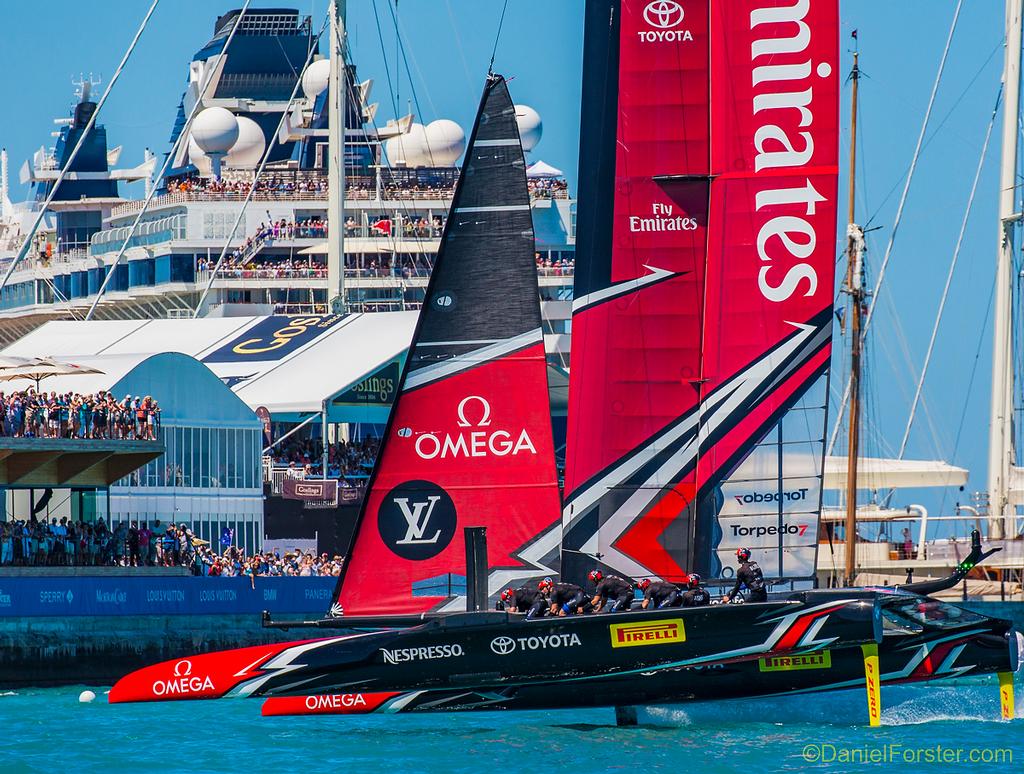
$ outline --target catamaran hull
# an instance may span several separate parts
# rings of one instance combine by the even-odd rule
[[[752,661],[712,664],[659,670],[590,681],[567,681],[515,686],[496,685],[471,690],[454,688],[381,693],[335,693],[268,698],[261,709],[264,716],[290,715],[502,710],[540,710],[608,706],[670,704],[723,699],[822,692],[865,686],[863,653],[859,647],[843,647],[798,655],[767,657]],[[882,683],[886,685],[1015,671],[1020,666],[1019,642],[1007,622],[997,622],[986,630],[970,629],[911,636],[887,635],[879,649]]]
[[[121,679],[109,693],[110,702],[206,699],[227,696],[268,696],[330,694],[397,694],[431,690],[490,691],[493,686],[543,686],[541,693],[563,694],[571,702],[585,701],[606,684],[620,679],[619,687],[659,683],[647,676],[671,674],[687,668],[716,665],[795,653],[811,653],[835,646],[877,642],[882,638],[879,602],[869,599],[834,598],[807,602],[791,601],[530,620],[505,613],[452,614],[412,628],[380,631],[203,654],[142,669]],[[648,701],[646,687],[636,694],[636,701]]]

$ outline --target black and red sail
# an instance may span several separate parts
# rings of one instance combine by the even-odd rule
[[[563,545],[563,574],[576,576],[595,558],[624,574],[680,579],[688,570],[719,578],[732,549],[748,545],[768,575],[791,578],[813,576],[820,502],[826,371],[830,352],[838,141],[837,10],[836,0],[751,0],[668,2],[589,0],[586,11],[580,183]]]
[[[493,76],[488,79],[401,382],[332,611],[350,615],[414,613],[463,606],[465,582],[464,527],[482,526],[488,529],[489,594],[494,597],[503,585],[552,572],[557,568],[560,504],[553,449],[530,206],[523,153],[511,99],[504,78]]]

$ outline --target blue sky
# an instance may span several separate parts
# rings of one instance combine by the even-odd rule
[[[932,123],[894,247],[868,353],[867,454],[890,454],[898,446],[985,130],[997,92],[1002,64],[1002,2],[966,2],[934,109]],[[858,215],[862,222],[870,218],[869,273],[873,281],[891,233],[892,220],[955,6],[954,0],[846,0],[842,4],[842,47],[848,50],[851,30],[858,28],[862,69]],[[951,459],[973,471],[968,490],[985,488],[990,346],[986,325],[993,277],[999,125],[987,160],[925,392],[926,403],[912,436],[908,456]],[[7,76],[8,109],[0,113],[0,142],[11,154],[12,173],[39,145],[51,143],[52,118],[66,115],[72,101],[71,77],[83,71],[110,76],[148,4],[142,0],[105,0],[97,4],[52,0],[48,4],[7,3],[0,68]],[[536,107],[544,119],[544,137],[533,155],[565,170],[575,184],[578,147],[582,0],[513,0],[509,4],[494,69],[510,77],[514,100]],[[164,0],[102,116],[111,142],[125,146],[122,164],[138,164],[145,146],[164,151],[190,57],[211,35],[215,16],[240,4],[215,0]],[[398,7],[421,120],[448,117],[469,128],[502,9],[498,0],[400,0]],[[382,120],[393,116],[371,0],[350,1],[349,21],[352,45],[361,78],[373,77]],[[413,92],[405,72],[395,73],[395,35],[385,0],[376,0],[388,59],[403,111]],[[935,510],[965,495],[924,491],[911,498]],[[849,88],[843,87],[842,146],[846,154]],[[298,4],[320,23],[326,0]],[[962,418],[963,429],[958,445],[954,443]],[[256,1],[253,6],[290,5]],[[850,69],[847,50],[841,68]]]

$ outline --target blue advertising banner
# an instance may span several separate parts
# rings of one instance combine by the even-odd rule
[[[336,579],[332,577],[256,577],[254,589],[251,579],[243,577],[100,577],[0,577],[0,618],[16,616],[53,616],[259,614],[265,609],[276,615],[324,615],[329,608]]]
[[[216,350],[202,358],[203,363],[225,363],[277,361],[299,349],[330,329],[345,318],[345,314],[293,316],[279,315],[270,316],[250,327]]]

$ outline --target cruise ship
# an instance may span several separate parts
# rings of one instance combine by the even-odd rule
[[[212,36],[187,63],[188,80],[169,139],[174,144],[199,100],[200,116],[214,108],[230,111],[237,123],[237,138],[224,153],[207,153],[195,143],[198,124],[170,162],[150,202],[124,195],[125,183],[145,181],[147,194],[158,160],[149,151],[138,167],[119,169],[120,148],[109,149],[105,127],[96,122],[74,162],[68,165],[70,153],[96,107],[89,81],[80,84],[71,117],[58,119],[59,136],[53,150],[40,149],[22,168],[21,180],[34,186],[36,214],[62,168],[68,170],[23,261],[9,271],[19,245],[13,216],[0,247],[0,266],[8,276],[0,294],[0,344],[6,345],[50,320],[187,318],[252,315],[328,313],[327,231],[327,60],[317,54],[302,83],[295,83],[316,40],[311,18],[289,9],[254,9],[244,14],[227,53],[223,50],[240,11],[232,11],[216,19]],[[371,80],[359,81],[354,64],[348,64],[346,110],[343,307],[348,313],[418,309],[451,200],[466,136],[458,125],[444,118],[423,125],[411,114],[378,125]],[[575,205],[562,173],[535,157],[531,168],[532,208],[548,349],[554,365],[567,366],[574,248]],[[535,110],[516,106],[525,143],[531,151],[540,139],[542,124]],[[251,199],[240,215],[256,170],[284,114],[288,114]],[[141,210],[146,210],[125,249],[121,248]],[[227,254],[215,278],[212,271],[223,251]]]

